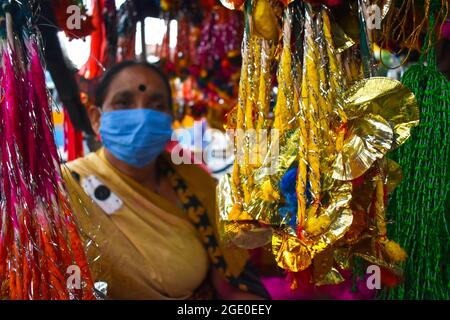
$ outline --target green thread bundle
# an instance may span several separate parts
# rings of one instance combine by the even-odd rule
[[[414,130],[412,136],[405,145],[397,150],[393,157],[402,167],[404,175],[403,180],[389,200],[388,216],[394,223],[389,226],[389,237],[396,240],[407,252],[409,257],[404,266],[404,282],[394,289],[382,293],[381,298],[394,299],[449,299],[450,285],[449,220],[450,176],[450,82],[438,71],[434,47],[425,49],[418,64],[411,67],[402,78],[402,82],[414,92],[421,108],[421,121],[419,127]],[[426,42],[436,39],[435,28],[436,15],[441,6],[433,3],[430,9],[430,22]]]

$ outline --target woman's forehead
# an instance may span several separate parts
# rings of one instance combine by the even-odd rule
[[[111,82],[110,87],[109,85],[108,95],[113,94],[118,91],[125,90],[136,92],[140,92],[147,91],[150,93],[160,93],[167,97],[167,93],[165,88],[165,84],[161,76],[157,72],[145,67],[141,66],[132,66],[126,68],[118,73]],[[145,90],[141,89],[145,88]]]

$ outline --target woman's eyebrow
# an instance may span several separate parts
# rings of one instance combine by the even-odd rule
[[[159,93],[153,93],[155,94],[151,94],[148,96],[149,100],[155,101],[164,100],[165,98],[165,96],[163,94]]]
[[[120,99],[129,99],[133,97],[133,92],[129,90],[123,90],[118,92],[113,95],[112,100],[113,101]]]

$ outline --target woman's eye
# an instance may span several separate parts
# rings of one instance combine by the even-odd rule
[[[150,103],[149,107],[152,109],[157,110],[158,110],[162,111],[166,109],[166,106],[162,103]]]
[[[120,109],[127,108],[130,104],[130,102],[125,100],[121,100],[123,101],[117,101],[113,103],[113,106],[116,108]]]

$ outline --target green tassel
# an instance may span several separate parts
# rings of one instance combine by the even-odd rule
[[[404,267],[404,282],[396,288],[383,293],[379,298],[396,299],[449,299],[450,256],[449,252],[450,230],[449,221],[450,175],[450,82],[437,69],[435,52],[433,48],[422,54],[420,63],[413,66],[402,76],[402,82],[414,92],[421,108],[421,119],[419,127],[414,130],[411,138],[393,154],[393,158],[402,166],[404,174],[403,180],[389,200],[388,217],[395,222],[388,229],[389,237],[396,240],[408,253],[409,257]],[[431,12],[429,29],[427,39],[435,39],[435,15],[439,8],[435,5]]]

